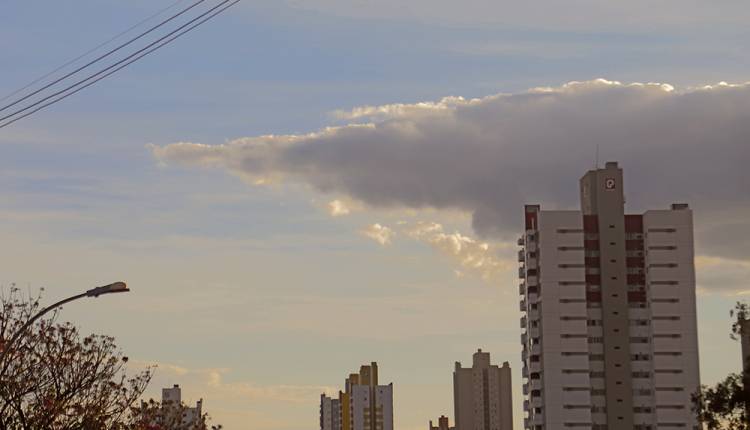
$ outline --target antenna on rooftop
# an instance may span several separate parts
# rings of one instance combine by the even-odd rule
[[[596,145],[595,158],[595,169],[598,169],[599,167],[599,144]]]

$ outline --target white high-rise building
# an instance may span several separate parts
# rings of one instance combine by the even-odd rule
[[[600,169],[590,171],[580,180],[581,211],[544,210],[535,204],[525,206],[525,231],[519,242],[521,312],[524,408],[526,412],[525,428],[531,430],[585,429],[602,430],[691,430],[700,428],[691,409],[691,396],[699,387],[699,371],[696,310],[692,212],[686,204],[673,204],[669,210],[649,210],[642,214],[625,215],[622,170],[613,162]]]
[[[393,384],[383,385],[378,385],[378,367],[376,362],[361,366],[359,373],[351,373],[345,382],[345,390],[339,392],[339,399],[333,399],[325,395],[321,395],[320,418],[320,430],[393,430],[394,426],[393,409]]]

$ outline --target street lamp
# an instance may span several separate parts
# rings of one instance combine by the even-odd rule
[[[0,346],[3,350],[0,350],[0,363],[2,363],[5,356],[8,352],[13,344],[22,336],[26,329],[32,325],[37,320],[47,313],[63,305],[78,299],[86,297],[98,297],[104,294],[127,292],[130,291],[125,282],[119,281],[114,283],[90,289],[85,292],[60,301],[44,308],[38,313],[31,318],[12,336],[8,342]]]

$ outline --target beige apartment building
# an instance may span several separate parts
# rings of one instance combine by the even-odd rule
[[[455,362],[454,381],[454,400],[455,426],[456,430],[513,430],[512,405],[511,370],[507,361],[500,367],[490,363],[490,354],[479,349],[473,356],[472,368],[463,368],[460,362]]]

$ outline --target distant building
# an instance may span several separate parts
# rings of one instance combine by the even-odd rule
[[[393,430],[394,425],[393,414],[393,384],[385,385],[378,385],[378,367],[376,362],[361,366],[359,373],[350,374],[345,383],[345,390],[339,392],[339,399],[334,399],[321,394],[320,419],[320,430]]]
[[[182,405],[181,390],[180,385],[176,384],[171,388],[162,388],[162,408],[167,409],[175,407],[179,407]],[[193,424],[198,423],[201,418],[203,399],[197,400],[196,407],[185,407],[182,413],[182,424]]]
[[[692,212],[686,204],[674,204],[667,210],[651,210],[637,214],[626,214],[622,170],[616,162],[607,162],[605,167],[588,171],[580,180],[581,210],[542,210],[539,205],[527,205],[524,210],[525,230],[519,241],[521,311],[524,409],[527,415],[524,421],[526,430],[555,430],[569,428],[604,430],[651,430],[671,428],[688,430],[700,428],[691,409],[691,395],[700,387],[699,375]]]
[[[511,371],[508,362],[504,362],[502,367],[490,364],[490,354],[479,349],[473,356],[473,364],[471,368],[462,368],[460,361],[455,363],[454,382],[454,402],[456,426],[456,430],[512,430],[513,426],[512,411],[512,402]]]
[[[740,325],[741,345],[743,369],[747,372],[750,372],[750,319],[747,319],[740,321]]]
[[[338,399],[334,399],[329,397],[324,394],[321,394],[320,417],[320,430],[342,430],[341,423],[341,401]]]
[[[438,425],[434,426],[432,421],[430,421],[429,426],[429,430],[455,430],[455,427],[453,427],[449,426],[449,418],[445,416],[440,416],[438,420]]]

